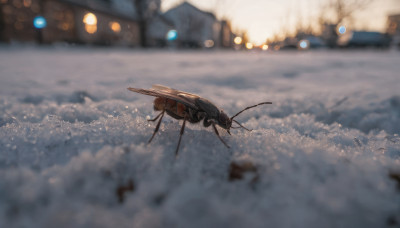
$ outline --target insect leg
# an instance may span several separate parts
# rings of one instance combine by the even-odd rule
[[[163,113],[162,111],[161,113],[160,113],[153,119],[146,120],[148,121],[152,121],[153,122],[157,120]]]
[[[224,141],[220,136],[218,131],[214,122],[212,122],[212,125],[216,134],[222,143],[228,148],[230,148]]]
[[[157,124],[153,134],[149,141],[147,142],[149,143],[151,142],[155,135],[158,131],[161,123],[162,117],[163,119],[164,113],[166,111],[162,111],[159,115],[160,115],[160,118]],[[155,117],[158,118],[158,117],[159,116]]]
[[[175,156],[177,157],[179,148],[180,146],[182,135],[183,135],[186,121],[186,115],[185,117],[181,128],[180,135],[177,147],[175,152]]]
[[[209,121],[207,117],[205,117],[203,122],[203,126],[207,128],[208,127],[214,122],[210,121]]]

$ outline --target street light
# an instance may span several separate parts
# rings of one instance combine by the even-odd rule
[[[42,30],[43,29],[47,26],[47,22],[45,18],[42,16],[36,16],[33,20],[33,24],[36,29],[36,34],[38,43],[41,44],[43,43],[43,39]]]
[[[47,26],[47,22],[45,18],[42,16],[36,16],[33,21],[33,24],[36,29],[42,29],[46,27]]]
[[[242,38],[238,36],[239,37],[235,37],[234,39],[234,43],[238,45],[240,45],[242,42]]]
[[[254,45],[251,43],[246,43],[246,45],[245,45],[247,49],[251,50],[252,48],[253,50]]]
[[[346,29],[347,30],[345,26],[343,25],[338,28],[338,33],[342,35],[342,34],[346,33]]]
[[[166,39],[169,41],[173,41],[177,39],[178,38],[178,34],[176,30],[169,30],[167,34],[166,35]]]

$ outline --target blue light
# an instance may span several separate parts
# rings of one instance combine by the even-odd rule
[[[41,16],[36,16],[33,21],[33,23],[34,27],[38,29],[42,29],[46,27],[47,26],[47,22],[45,18]]]
[[[177,39],[178,35],[178,34],[176,30],[169,30],[166,36],[166,39],[169,41],[173,41]]]
[[[308,42],[305,40],[301,40],[299,44],[300,48],[304,49],[308,48]]]
[[[338,31],[340,34],[344,34],[346,31],[346,27],[344,26],[340,26],[338,30]]]

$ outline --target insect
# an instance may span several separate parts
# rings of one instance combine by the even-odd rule
[[[154,101],[154,111],[162,111],[153,119],[147,120],[153,122],[159,120],[153,133],[148,143],[152,141],[155,135],[158,131],[163,117],[165,113],[174,118],[179,120],[183,120],[178,143],[175,154],[177,156],[183,133],[184,133],[185,125],[187,121],[191,123],[198,123],[203,120],[203,126],[206,127],[212,126],[215,133],[221,142],[228,148],[230,148],[227,144],[221,137],[217,129],[217,125],[226,130],[230,135],[230,128],[242,128],[248,131],[252,131],[233,119],[243,112],[260,105],[268,104],[272,104],[272,102],[264,102],[247,107],[236,114],[229,118],[227,114],[208,100],[197,95],[181,91],[160,85],[153,85],[151,89],[128,88],[128,90],[142,94],[156,97]],[[237,127],[231,126],[234,121],[238,125]]]

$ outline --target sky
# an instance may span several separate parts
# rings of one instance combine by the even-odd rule
[[[259,44],[263,43],[268,38],[272,38],[273,35],[283,31],[283,28],[293,29],[298,22],[298,18],[302,18],[304,24],[311,20],[316,21],[320,12],[318,10],[330,0],[279,0],[281,1],[271,0],[187,0],[202,10],[215,12],[218,18],[224,17],[231,20],[234,32],[242,30],[247,31],[250,41]],[[375,31],[385,31],[388,14],[400,14],[400,0],[371,0],[372,2],[366,7],[355,12],[354,17],[354,28]],[[184,0],[164,0],[162,4],[162,10],[165,11],[178,4]]]

